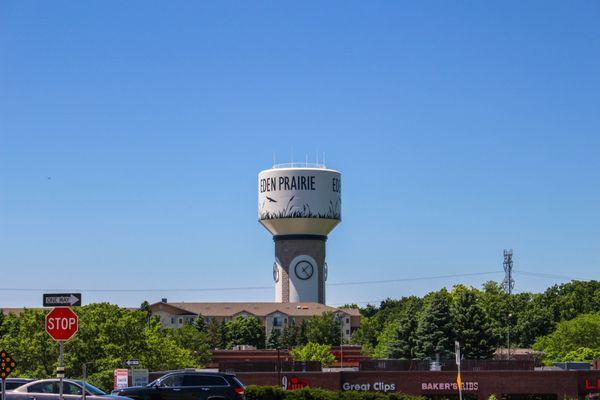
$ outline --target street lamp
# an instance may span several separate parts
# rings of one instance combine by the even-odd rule
[[[338,319],[340,323],[340,369],[343,369],[343,335],[344,329],[343,316],[340,314],[338,314]]]
[[[86,362],[82,364],[82,374],[83,378],[82,379],[83,383],[82,394],[82,400],[86,400],[86,387],[87,369],[87,365],[91,365],[95,363],[95,361],[89,361],[91,362]]]
[[[509,313],[508,315],[507,328],[507,359],[510,360],[510,346],[511,348],[510,339],[510,333],[511,323],[512,313]]]

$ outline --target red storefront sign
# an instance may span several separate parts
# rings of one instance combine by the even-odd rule
[[[310,387],[309,382],[308,380],[299,378],[300,377],[294,376],[290,377],[284,376],[282,379],[282,387],[286,390],[296,390],[301,389],[306,387]]]
[[[585,379],[584,387],[586,391],[591,391],[595,392],[600,391],[600,378],[599,378],[595,381],[592,379]]]

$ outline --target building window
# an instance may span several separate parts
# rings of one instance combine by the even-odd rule
[[[281,317],[275,316],[273,318],[273,326],[276,327],[281,327],[282,325]]]
[[[350,321],[349,318],[346,318],[346,324],[349,324]]]
[[[347,329],[346,331],[346,335],[349,335],[350,334],[350,330]]]
[[[183,324],[183,318],[180,317],[179,320],[179,324]]]
[[[171,317],[171,324],[174,324],[175,322],[175,318],[173,317]]]

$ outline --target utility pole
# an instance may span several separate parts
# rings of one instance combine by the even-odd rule
[[[512,277],[513,263],[512,259],[513,253],[513,249],[504,249],[503,255],[504,257],[503,266],[505,273],[505,277],[502,284],[503,288],[508,295],[508,302],[509,312],[507,316],[507,359],[510,360],[510,335],[512,311],[511,307],[512,303],[511,299],[512,295],[512,291],[515,283]]]
[[[340,323],[340,369],[343,369],[343,340],[344,326],[344,322],[342,314],[338,314],[338,319]]]

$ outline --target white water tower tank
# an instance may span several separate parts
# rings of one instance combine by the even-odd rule
[[[325,303],[325,283],[327,276],[327,265],[325,259],[325,243],[328,235],[341,220],[341,174],[322,165],[303,163],[301,164],[281,164],[260,172],[258,178],[258,213],[259,221],[273,236],[275,243],[275,262],[273,266],[273,275],[276,291],[276,302],[314,302]]]

